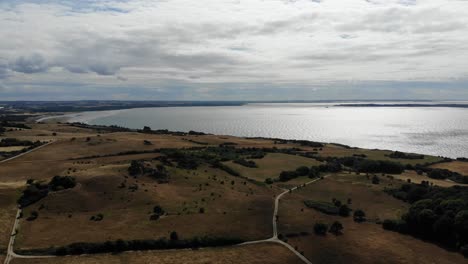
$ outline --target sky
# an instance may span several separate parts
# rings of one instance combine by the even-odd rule
[[[72,100],[95,99],[132,100],[318,100],[389,99],[468,100],[468,0],[188,0],[112,0],[94,1],[0,0],[0,100]]]

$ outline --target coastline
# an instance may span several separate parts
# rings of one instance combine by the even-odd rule
[[[64,113],[56,115],[49,115],[43,116],[35,120],[36,123],[43,122],[68,122],[73,123],[75,122],[88,124],[91,121],[103,117],[111,116],[124,111],[129,110],[130,109],[121,109],[117,110],[113,110],[95,111],[87,111],[68,113]]]

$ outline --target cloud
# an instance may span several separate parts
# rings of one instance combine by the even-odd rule
[[[40,54],[34,53],[34,54],[27,56],[21,56],[17,58],[14,62],[10,63],[10,69],[14,71],[28,74],[44,72],[48,70],[49,66],[47,64],[45,60]]]
[[[8,70],[9,68],[7,63],[3,62],[0,59],[0,80],[6,78],[8,74]]]
[[[273,1],[251,0],[247,1],[215,0],[196,1],[184,0],[153,1],[149,0],[120,1],[116,0],[96,1],[51,1],[27,0],[23,1],[4,1],[0,3],[0,36],[0,79],[8,84],[9,90],[35,89],[44,90],[48,87],[54,87],[55,91],[79,96],[68,91],[74,87],[87,87],[98,95],[101,89],[114,91],[118,95],[131,94],[131,88],[142,92],[137,95],[144,99],[151,95],[186,98],[197,95],[197,88],[204,88],[203,97],[220,97],[235,96],[236,88],[248,87],[253,92],[255,86],[264,92],[248,94],[262,98],[271,91],[270,98],[286,96],[292,88],[313,96],[335,95],[337,86],[352,92],[339,94],[349,96],[359,90],[348,83],[389,82],[406,85],[407,90],[416,91],[410,82],[418,82],[443,84],[448,87],[454,82],[467,79],[468,57],[468,17],[466,13],[468,1],[415,0],[328,0],[324,1],[296,0]],[[314,91],[318,87],[322,87],[311,95],[305,90]],[[263,87],[276,87],[270,90]]]

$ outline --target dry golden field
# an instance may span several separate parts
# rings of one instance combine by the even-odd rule
[[[447,169],[452,171],[457,172],[465,176],[468,176],[468,162],[458,161],[453,161],[449,162],[446,162],[432,165],[431,167],[434,168]]]
[[[364,183],[349,184],[341,180],[343,176],[328,178],[294,192],[285,196],[280,204],[279,231],[283,236],[287,237],[287,242],[302,252],[313,263],[460,263],[466,262],[463,256],[457,253],[448,251],[433,244],[393,232],[383,230],[381,226],[375,223],[376,219],[395,218],[407,209],[407,204],[378,191],[379,186],[370,186]],[[332,197],[346,202],[347,198],[351,198],[352,202],[349,206],[353,209],[363,209],[370,221],[362,223],[353,222],[352,216],[346,217],[327,215],[305,206],[303,200],[331,201]],[[325,237],[314,234],[313,227],[316,222],[322,222],[330,225],[336,219],[344,225],[343,235],[336,236],[329,233]],[[306,231],[310,235],[288,238],[288,234],[295,234]]]
[[[230,167],[231,167],[237,171],[243,176],[253,179],[260,182],[264,182],[268,178],[274,179],[279,177],[279,176],[282,171],[293,170],[301,166],[315,166],[321,163],[313,159],[300,156],[291,155],[280,153],[268,153],[264,158],[260,159],[252,159],[257,164],[258,168],[251,168],[240,165],[230,161],[225,163]]]
[[[181,149],[213,146],[228,143],[235,148],[297,148],[301,154],[314,151],[321,157],[341,157],[365,154],[369,159],[398,161],[404,164],[414,164],[436,161],[441,158],[427,156],[420,160],[393,159],[387,156],[391,151],[357,149],[328,144],[321,149],[301,145],[297,143],[277,144],[274,140],[240,138],[231,136],[150,134],[131,132],[115,132],[71,126],[66,124],[47,123],[43,124],[28,124],[34,129],[9,131],[3,136],[27,140],[54,141],[49,145],[15,159],[0,164],[0,260],[8,242],[16,211],[16,202],[28,179],[45,182],[57,175],[74,177],[78,184],[73,188],[51,192],[46,197],[24,209],[15,243],[15,250],[36,249],[63,246],[78,242],[101,242],[118,240],[156,239],[169,236],[175,230],[182,239],[204,236],[239,238],[246,241],[267,239],[272,236],[272,216],[275,196],[286,189],[301,185],[311,179],[305,176],[268,185],[263,183],[268,178],[277,178],[282,171],[290,171],[302,166],[318,166],[320,162],[312,158],[282,153],[267,153],[263,158],[253,159],[259,168],[250,168],[228,161],[222,163],[239,173],[242,177],[236,177],[217,167],[204,163],[191,171],[174,165],[166,165],[170,178],[169,183],[159,183],[148,175],[135,177],[129,175],[128,168],[133,160],[144,161],[145,166],[155,167],[164,163],[159,157],[165,156],[154,149]],[[337,173],[284,196],[279,205],[279,231],[283,236],[305,232],[305,236],[288,237],[286,241],[314,263],[465,263],[462,256],[414,238],[385,230],[378,223],[385,218],[398,218],[410,205],[385,194],[384,188],[397,188],[409,178],[413,182],[429,181],[443,187],[454,186],[452,182],[427,178],[406,170],[402,175],[380,176],[380,185],[371,184],[371,175],[350,173]],[[190,250],[147,251],[40,259],[14,259],[13,263],[248,263],[303,263],[290,250],[278,244],[261,243],[256,245]],[[365,210],[369,222],[357,223],[350,217],[329,216],[306,207],[303,200],[330,201],[334,198],[345,202],[351,197],[351,208]],[[344,234],[340,236],[329,235],[322,237],[313,234],[313,225],[318,221],[329,223],[338,219],[345,225]],[[157,220],[149,220],[155,204],[161,206],[167,213]],[[462,170],[464,165],[453,162],[436,165]],[[39,217],[33,221],[25,220],[35,210]],[[104,218],[100,221],[91,221],[92,217],[101,214]],[[131,151],[148,153],[123,153]]]

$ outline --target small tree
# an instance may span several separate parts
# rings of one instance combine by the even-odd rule
[[[355,222],[362,222],[366,221],[366,216],[364,211],[360,209],[358,209],[354,211],[353,218]]]
[[[328,229],[328,225],[320,222],[319,222],[314,225],[314,230],[315,234],[320,235],[326,235],[326,233]]]
[[[378,176],[377,175],[373,175],[372,180],[372,184],[379,184],[380,182],[380,180]]]
[[[178,236],[177,232],[173,231],[170,233],[170,240],[178,240],[179,239]]]
[[[341,234],[343,229],[343,225],[338,221],[335,221],[330,227],[329,232],[334,234],[337,235]]]
[[[153,212],[153,213],[159,216],[164,214],[165,212],[163,208],[161,206],[157,205],[155,207],[154,205]]]
[[[339,208],[339,215],[345,217],[346,217],[350,215],[350,209],[346,204],[342,204]]]

